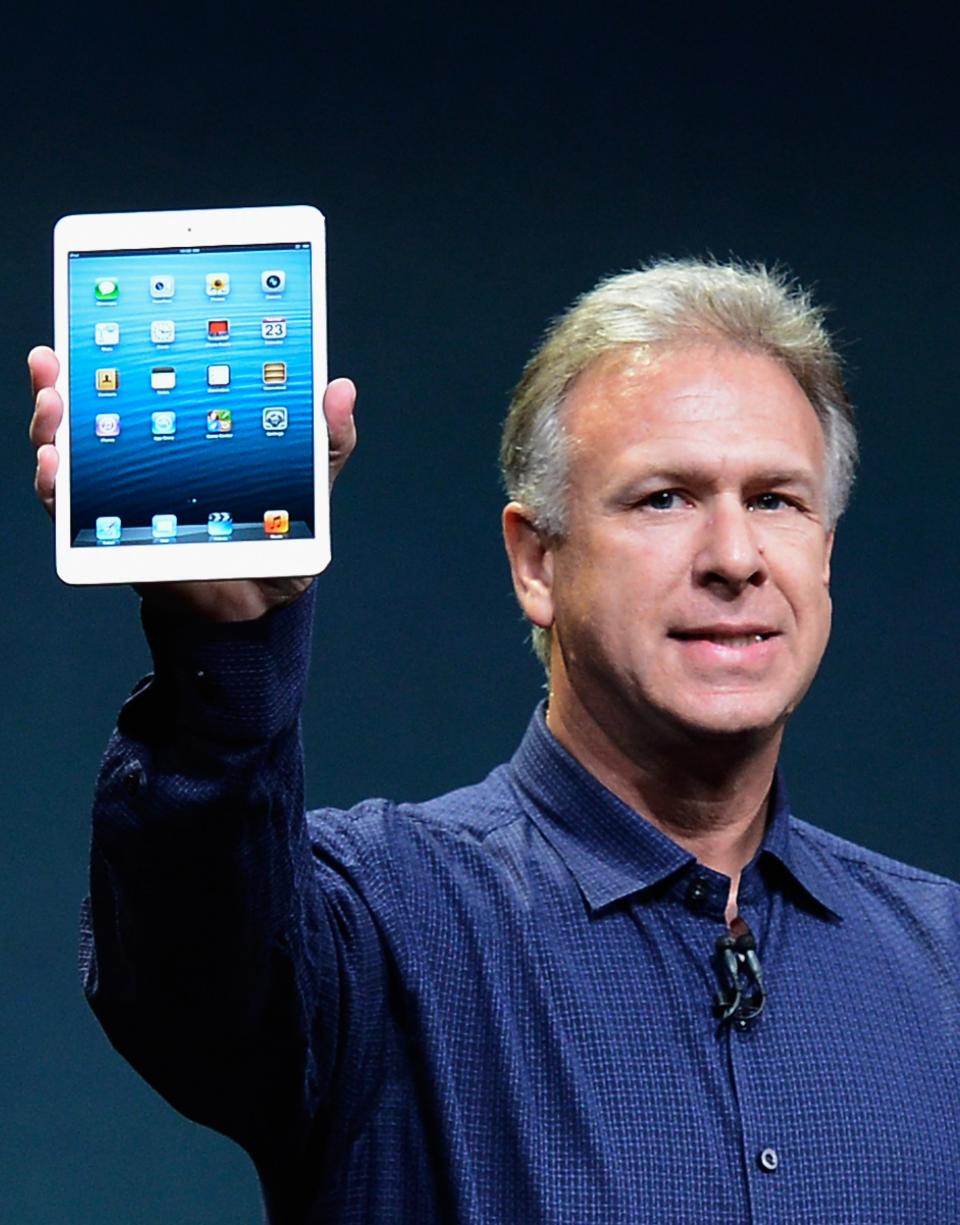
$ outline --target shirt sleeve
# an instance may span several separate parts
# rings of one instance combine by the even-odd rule
[[[172,619],[145,608],[143,623],[156,667],[125,703],[103,762],[94,803],[90,896],[84,907],[81,964],[88,999],[116,1048],[180,1111],[237,1139],[263,1166],[274,1150],[288,1154],[319,1143],[342,1101],[355,1111],[375,1086],[337,1084],[345,1044],[351,1044],[352,1067],[377,1068],[368,1047],[376,1038],[383,1001],[383,961],[375,926],[353,881],[327,856],[321,863],[311,852],[305,827],[299,714],[307,670],[314,595],[312,589],[298,600],[255,621],[225,624]]]

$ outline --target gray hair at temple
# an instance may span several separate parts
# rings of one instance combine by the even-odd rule
[[[544,340],[529,360],[515,389],[501,438],[501,469],[507,495],[529,510],[539,531],[561,540],[567,527],[568,448],[563,419],[564,400],[576,377],[603,354],[634,344],[681,345],[703,341],[730,344],[777,359],[793,375],[817,414],[825,437],[827,527],[833,528],[847,504],[858,457],[853,410],[845,390],[841,362],[823,323],[823,314],[803,289],[782,271],[757,265],[664,259],[639,270],[611,276],[582,296],[548,328]],[[548,669],[551,630],[533,627],[533,646]]]

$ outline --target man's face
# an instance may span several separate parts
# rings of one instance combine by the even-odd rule
[[[643,347],[606,355],[576,381],[563,411],[571,445],[568,532],[552,554],[553,701],[572,701],[615,740],[653,733],[656,739],[779,731],[808,688],[825,648],[830,626],[829,561],[833,535],[825,527],[824,437],[815,412],[794,378],[773,359],[729,347],[704,344],[655,352]]]

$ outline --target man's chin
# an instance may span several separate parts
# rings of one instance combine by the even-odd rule
[[[755,742],[763,745],[781,734],[789,712],[781,708],[757,708],[742,704],[728,705],[703,703],[697,707],[683,712],[674,712],[677,721],[690,739],[732,744]]]

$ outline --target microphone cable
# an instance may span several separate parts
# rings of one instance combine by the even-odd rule
[[[715,947],[715,963],[721,987],[715,999],[715,1012],[721,1024],[734,1024],[740,1031],[749,1028],[763,1012],[766,1002],[766,992],[755,938],[745,920],[739,915],[731,922],[728,933],[717,939]]]

